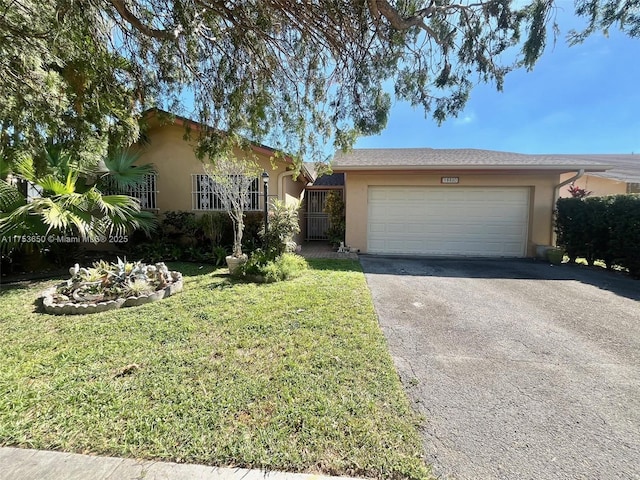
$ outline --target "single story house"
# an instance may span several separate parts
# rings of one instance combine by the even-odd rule
[[[605,171],[599,172],[587,172],[580,178],[575,181],[575,185],[588,191],[590,191],[592,196],[598,196],[633,193],[640,193],[640,154],[603,154],[599,155],[563,155],[557,157],[564,157],[571,158],[578,161],[585,161],[606,164],[611,167]],[[561,189],[560,194],[561,197],[570,197],[569,184]],[[572,173],[566,173],[560,178],[564,180],[568,179]]]
[[[609,167],[603,162],[557,155],[533,155],[469,149],[401,148],[397,149],[356,149],[346,153],[336,153],[333,162],[333,171],[344,175],[344,196],[346,204],[346,244],[365,253],[388,254],[514,257],[535,256],[537,247],[554,244],[553,211],[560,189],[575,176],[603,172]]]
[[[153,164],[154,173],[149,175],[146,183],[126,193],[139,199],[143,208],[160,214],[169,211],[187,211],[197,213],[221,210],[221,205],[215,199],[202,161],[196,157],[194,151],[195,141],[185,140],[185,127],[190,127],[197,136],[198,123],[182,117],[172,116],[160,110],[153,109],[146,112],[144,116],[147,126],[145,133],[145,141],[136,146],[140,150],[139,164]],[[292,166],[292,159],[287,157],[274,159],[275,149],[262,145],[252,144],[250,153],[239,150],[234,153],[240,158],[250,158],[258,163],[260,170],[269,173],[268,188],[268,199],[279,199],[287,204],[302,202],[305,188],[313,179],[307,169],[303,166],[299,175],[295,176]],[[249,211],[263,212],[264,206],[263,183],[258,174],[251,188],[251,203]]]
[[[324,207],[328,192],[338,191],[346,202],[346,244],[364,253],[387,254],[517,257],[534,256],[538,246],[554,244],[553,213],[556,200],[572,180],[587,181],[587,189],[596,190],[593,179],[616,179],[610,176],[625,171],[608,156],[533,155],[470,149],[356,149],[346,153],[336,153],[332,164],[333,174],[317,177],[311,165],[304,164],[299,175],[295,177],[291,158],[274,159],[276,150],[254,143],[249,154],[238,150],[237,156],[250,155],[269,176],[269,198],[277,198],[288,204],[303,202],[300,239],[321,240],[326,238],[327,218]],[[202,163],[194,153],[193,142],[184,139],[185,126],[197,131],[199,124],[183,117],[174,117],[172,122],[162,121],[167,112],[152,110],[145,113],[148,127],[138,163],[152,163],[156,171],[145,184],[130,193],[140,199],[142,206],[158,213],[179,210],[197,213],[221,209],[214,197]],[[262,183],[257,177],[251,190],[252,203],[249,210],[264,211]],[[628,191],[638,178],[626,174],[629,181],[620,193]]]

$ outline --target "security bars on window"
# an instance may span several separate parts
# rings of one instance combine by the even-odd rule
[[[214,194],[213,181],[207,174],[192,174],[192,209],[199,211],[223,211],[224,209],[220,198]],[[252,182],[251,186],[248,192],[249,198],[249,211],[257,211],[261,210],[261,204],[260,185],[259,178],[255,178]]]
[[[144,175],[144,181],[136,185],[128,187],[120,191],[118,190],[113,185],[104,193],[111,194],[123,194],[135,198],[139,201],[141,209],[148,210],[153,210],[157,209],[157,174],[154,173]]]

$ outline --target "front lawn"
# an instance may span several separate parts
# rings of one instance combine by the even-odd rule
[[[217,465],[386,478],[429,478],[417,429],[418,419],[410,407],[393,366],[375,316],[370,295],[358,262],[343,260],[310,261],[311,269],[295,280],[272,284],[230,283],[224,271],[190,264],[170,264],[185,275],[185,291],[158,303],[91,315],[58,316],[36,313],[35,301],[40,291],[56,282],[41,282],[1,288],[0,299],[0,445]]]

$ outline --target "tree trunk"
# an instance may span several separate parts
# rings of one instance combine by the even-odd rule
[[[242,242],[244,226],[243,219],[243,212],[235,211],[232,218],[234,227],[234,236],[233,255],[239,258],[242,254]]]

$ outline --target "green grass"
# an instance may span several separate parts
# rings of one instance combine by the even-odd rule
[[[342,260],[310,261],[311,268],[295,280],[271,284],[231,283],[223,271],[189,264],[172,264],[185,275],[185,291],[158,303],[92,315],[58,316],[37,313],[36,298],[52,281],[5,287],[0,292],[0,445],[48,449],[205,464],[387,478],[429,478],[417,429],[419,420],[405,396],[377,322],[365,279],[357,262]],[[119,375],[128,364],[140,365],[129,375]]]

